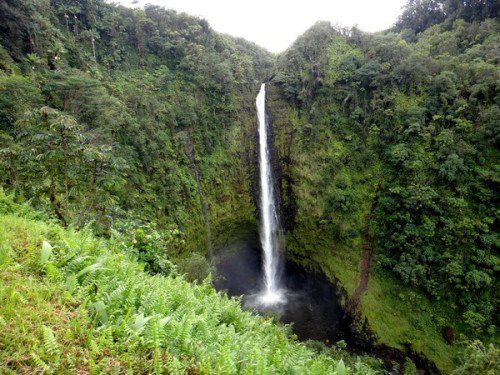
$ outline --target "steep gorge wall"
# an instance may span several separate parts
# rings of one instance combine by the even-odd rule
[[[274,136],[276,155],[277,185],[279,192],[283,222],[287,235],[287,251],[297,256],[308,258],[315,253],[330,253],[340,246],[358,246],[362,231],[366,224],[366,215],[370,209],[375,190],[372,169],[359,170],[357,164],[351,162],[355,157],[351,154],[356,152],[347,141],[334,131],[335,127],[328,119],[313,123],[296,107],[284,100],[279,88],[271,82],[269,86],[268,106],[271,126]],[[343,115],[337,112],[336,116]]]

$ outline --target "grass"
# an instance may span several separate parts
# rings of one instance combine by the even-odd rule
[[[437,301],[431,301],[425,294],[401,284],[399,280],[387,272],[376,269],[370,280],[367,291],[361,300],[363,312],[381,341],[389,345],[399,347],[404,343],[410,343],[416,351],[424,353],[426,357],[433,361],[443,373],[450,373],[457,366],[463,346],[458,342],[453,345],[447,344],[441,333],[445,325],[449,325],[455,328],[455,332],[460,332],[457,314],[444,303]]]
[[[353,358],[340,349],[314,349],[294,340],[287,327],[275,324],[272,319],[256,316],[241,310],[239,302],[215,291],[208,280],[199,285],[191,284],[176,274],[151,276],[144,272],[143,266],[130,257],[117,241],[96,238],[90,231],[79,232],[29,218],[18,216],[15,209],[9,208],[8,213],[0,214],[0,373],[110,373],[231,374],[235,373],[252,374],[364,374],[375,372],[357,358]],[[0,201],[0,212],[4,205]]]

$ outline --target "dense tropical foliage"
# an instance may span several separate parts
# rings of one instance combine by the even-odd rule
[[[290,330],[240,310],[238,303],[214,291],[210,285],[211,257],[231,238],[257,231],[257,178],[255,96],[261,81],[268,82],[268,106],[277,192],[290,260],[321,269],[346,292],[345,307],[354,308],[377,342],[422,353],[445,372],[494,374],[498,369],[496,321],[498,280],[498,164],[500,27],[497,1],[409,0],[392,29],[372,34],[319,21],[277,56],[249,42],[213,31],[205,20],[150,5],[135,10],[98,0],[4,0],[0,2],[0,186],[9,194],[0,193],[0,373],[44,371],[234,373],[367,373],[381,370],[377,360],[355,358],[339,348],[307,347],[290,339]],[[415,367],[408,361],[407,374]]]
[[[435,298],[447,299],[464,309],[463,317],[473,330],[494,330],[497,255],[496,251],[498,219],[498,127],[499,121],[498,70],[499,24],[497,19],[487,18],[492,11],[473,11],[484,16],[466,17],[461,13],[448,17],[446,13],[436,19],[431,9],[418,9],[437,2],[411,1],[397,24],[397,31],[372,35],[353,29],[335,29],[328,23],[318,23],[297,40],[279,59],[273,81],[282,95],[291,105],[299,119],[280,124],[284,129],[282,156],[289,165],[284,181],[293,181],[287,200],[299,210],[288,219],[296,222],[294,230],[302,234],[320,228],[323,235],[333,237],[336,242],[351,243],[369,224],[374,235],[380,263],[394,272],[406,283],[422,288]],[[415,17],[434,17],[423,25],[415,26]],[[367,213],[376,201],[370,224],[366,222]],[[485,10],[495,6],[484,2]]]
[[[253,121],[252,113],[247,110],[256,80],[262,78],[271,65],[271,55],[253,44],[213,32],[204,20],[149,5],[144,11],[109,5],[101,1],[4,1],[1,5],[1,48],[0,107],[2,148],[1,181],[20,196],[28,197],[38,207],[49,209],[64,223],[81,226],[92,221],[99,232],[107,233],[118,220],[132,217],[136,220],[155,220],[161,225],[204,234],[203,222],[210,213],[203,213],[199,201],[197,183],[206,191],[205,198],[222,207],[219,211],[223,215],[247,213],[249,206],[231,210],[231,205],[242,205],[233,186],[225,186],[221,180],[241,186],[238,159],[233,157],[239,143],[232,149],[223,146],[244,130],[235,128],[236,121]],[[221,168],[227,174],[218,175]],[[231,217],[232,223],[239,217]]]

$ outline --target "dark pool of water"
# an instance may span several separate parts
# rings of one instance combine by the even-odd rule
[[[283,262],[283,271],[281,279],[281,285],[286,291],[286,303],[279,305],[264,308],[254,303],[256,294],[262,289],[262,282],[263,278],[261,252],[259,244],[251,241],[238,241],[220,251],[216,264],[217,275],[214,281],[215,288],[219,290],[226,290],[229,296],[243,296],[243,304],[248,308],[252,308],[264,313],[275,313],[283,323],[292,323],[293,331],[301,340],[313,339],[327,343],[331,343],[345,338],[349,333],[349,319],[339,303],[340,297],[333,284],[328,281],[323,275],[313,272],[307,272],[301,267],[291,262]]]
[[[416,352],[410,347],[403,349],[396,349],[383,344],[377,344],[374,340],[352,325],[353,319],[342,307],[340,303],[340,294],[332,283],[323,275],[313,271],[309,271],[289,261],[284,261],[281,284],[286,291],[286,303],[269,308],[263,308],[255,303],[255,297],[263,288],[263,276],[261,251],[259,242],[251,239],[235,242],[219,251],[215,264],[216,270],[214,285],[217,290],[225,290],[231,296],[243,296],[243,304],[246,308],[258,310],[262,314],[270,313],[277,315],[283,323],[291,323],[293,331],[300,340],[315,340],[330,344],[342,340],[346,341],[350,350],[356,353],[370,354],[382,359],[387,369],[396,374],[402,373],[402,366],[407,357],[411,358],[421,373],[426,374],[440,374],[436,366],[421,354]],[[400,363],[399,371],[393,368],[394,363]]]

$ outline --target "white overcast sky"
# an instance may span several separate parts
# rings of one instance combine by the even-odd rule
[[[327,20],[342,26],[351,26],[356,25],[364,31],[373,32],[389,28],[396,20],[406,0],[267,0],[120,0],[112,0],[127,6],[142,7],[146,4],[154,4],[207,19],[213,29],[252,41],[274,52],[280,52],[284,50],[301,34],[318,20]]]

